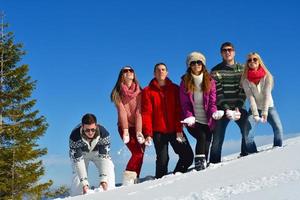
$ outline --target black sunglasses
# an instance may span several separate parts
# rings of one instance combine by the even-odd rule
[[[132,69],[123,69],[122,72],[124,73],[128,73],[129,72],[133,73],[135,71]]]
[[[96,132],[96,129],[94,128],[90,129],[84,129],[84,130],[85,133],[94,132],[92,133]]]
[[[229,52],[235,51],[232,49],[234,48],[226,48],[222,49],[222,53],[223,51],[224,53],[228,51]]]
[[[195,66],[196,64],[201,65],[203,65],[203,62],[200,60],[196,60],[198,61],[192,61],[190,62],[190,66]]]
[[[259,60],[256,58],[250,58],[246,61],[249,63],[253,61],[253,62],[257,62]]]

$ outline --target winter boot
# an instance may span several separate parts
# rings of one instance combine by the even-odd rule
[[[207,165],[206,159],[204,154],[199,154],[201,155],[195,155],[195,170],[199,171],[204,169],[208,166]]]
[[[124,171],[123,178],[123,184],[121,185],[125,186],[132,185],[135,183],[136,183],[137,175],[137,173],[133,171],[126,171],[128,170]]]

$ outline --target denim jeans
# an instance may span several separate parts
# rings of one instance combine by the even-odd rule
[[[274,136],[273,142],[273,146],[277,146],[281,147],[282,146],[283,130],[282,124],[278,113],[275,107],[270,107],[268,110],[268,114],[267,121],[271,126],[273,130]],[[251,125],[248,138],[247,137],[246,144],[248,149],[248,146],[251,146],[251,142],[252,144],[254,140],[255,131],[255,128],[257,125],[252,115],[249,115],[249,121]],[[258,110],[260,117],[261,115],[261,110]],[[251,114],[251,110],[249,113]]]
[[[224,141],[226,129],[227,126],[230,121],[226,116],[225,114],[221,119],[216,121],[216,126],[213,133],[213,137],[210,154],[210,163],[217,163],[221,162],[221,158],[222,146]],[[240,155],[243,156],[247,155],[251,153],[257,152],[256,146],[254,140],[252,142],[248,140],[248,146],[252,146],[254,148],[250,149],[247,149],[246,144],[246,138],[248,137],[250,126],[250,124],[248,120],[248,112],[244,109],[240,109],[241,114],[241,118],[234,122],[239,126],[241,133],[242,137],[241,144],[241,151]]]

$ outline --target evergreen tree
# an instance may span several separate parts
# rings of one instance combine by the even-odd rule
[[[37,140],[44,135],[48,125],[44,116],[39,116],[39,111],[33,109],[37,100],[31,99],[32,93],[36,86],[36,82],[28,74],[29,69],[28,65],[20,64],[21,59],[25,54],[22,45],[14,42],[14,36],[12,32],[6,33],[7,28],[7,24],[3,24],[3,17],[2,19],[0,41],[0,59],[1,69],[0,74],[1,78],[0,87],[0,199],[22,199],[29,196],[34,199],[40,199],[42,195],[52,184],[51,180],[45,183],[41,183],[40,179],[44,174],[45,171],[40,157],[47,153],[47,149],[38,147]]]
[[[44,199],[48,199],[63,198],[70,196],[70,188],[69,188],[65,185],[63,185],[55,189],[51,189],[51,188],[47,191],[44,193]]]

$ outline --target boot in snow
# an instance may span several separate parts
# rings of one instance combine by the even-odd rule
[[[123,178],[123,184],[121,185],[125,186],[132,185],[136,183],[137,175],[137,173],[133,171],[126,171],[128,170],[124,171]]]
[[[204,154],[199,154],[201,155],[195,155],[195,170],[199,171],[204,169],[208,166],[207,165],[206,159]]]

